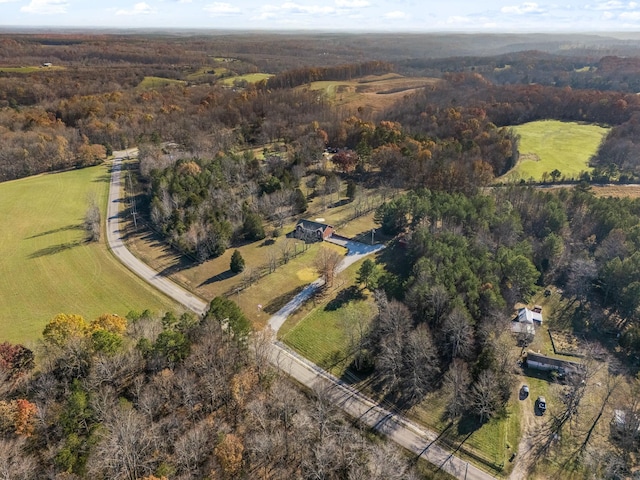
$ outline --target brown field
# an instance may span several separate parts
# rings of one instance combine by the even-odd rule
[[[616,185],[594,186],[592,189],[593,193],[598,197],[617,197],[640,198],[640,185],[634,185]]]
[[[372,112],[377,112],[389,107],[406,95],[417,89],[437,83],[438,79],[426,77],[404,77],[396,73],[377,76],[369,76],[350,81],[325,81],[313,82],[310,86],[302,87],[324,92],[335,105],[344,106],[354,110],[368,109]]]

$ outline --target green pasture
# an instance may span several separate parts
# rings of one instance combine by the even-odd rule
[[[474,418],[464,418],[453,421],[446,419],[445,414],[447,398],[440,390],[428,395],[422,403],[412,408],[408,413],[409,417],[433,429],[441,434],[440,441],[452,449],[458,449],[457,454],[495,475],[503,475],[509,468],[508,460],[512,452],[517,450],[520,437],[520,410],[519,401],[515,393],[506,406],[506,412],[501,416],[495,417],[480,426]]]
[[[0,216],[3,222],[0,235],[0,341],[27,342],[37,339],[48,320],[58,313],[78,313],[90,320],[103,313],[125,314],[132,310],[163,311],[176,306],[172,302],[151,288],[120,264],[109,252],[103,238],[99,243],[85,244],[82,223],[90,198],[95,198],[100,206],[104,220],[109,181],[107,165],[84,169],[37,176],[0,184]]]
[[[256,83],[260,81],[265,80],[273,76],[272,74],[260,73],[251,73],[253,74],[248,74],[236,76],[228,77],[221,79],[221,83],[229,86],[233,86],[236,81],[245,81],[248,83]]]
[[[598,125],[550,120],[532,122],[513,127],[514,131],[520,136],[520,157],[516,167],[506,174],[502,179],[517,181],[521,179],[538,181],[551,180],[551,172],[558,169],[561,173],[560,179],[577,179],[581,172],[590,171],[589,160],[597,151],[599,145],[607,134],[610,129]]]
[[[160,77],[150,76],[145,76],[143,80],[139,83],[137,88],[142,89],[151,89],[164,87],[170,85],[183,85],[186,83],[182,80],[179,80]]]
[[[284,324],[281,337],[283,341],[292,348],[318,365],[339,377],[345,372],[352,359],[349,349],[349,339],[348,330],[354,328],[356,323],[363,321],[367,326],[376,314],[376,308],[370,295],[364,293],[352,296],[353,290],[348,289],[354,282],[356,272],[362,262],[359,262],[342,273],[345,286],[336,289],[316,308],[294,325],[289,322]]]

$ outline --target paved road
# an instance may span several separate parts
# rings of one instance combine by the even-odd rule
[[[425,429],[381,407],[371,400],[362,395],[356,390],[312,363],[289,350],[277,342],[271,352],[271,362],[281,370],[309,388],[322,393],[349,415],[385,435],[396,443],[459,479],[470,480],[490,480],[494,477],[454,455],[433,442],[438,438],[436,433]]]
[[[116,152],[113,162],[107,213],[107,242],[116,257],[133,272],[165,294],[200,315],[205,313],[208,305],[205,301],[195,296],[153,270],[137,258],[127,249],[122,240],[121,221],[120,209],[123,204],[121,196],[122,188],[121,162],[123,158],[137,154],[135,150]]]
[[[465,480],[490,480],[494,478],[490,475],[450,453],[434,443],[437,433],[422,428],[402,417],[384,409],[345,383],[303,358],[276,341],[270,353],[270,361],[278,368],[309,388],[324,392],[331,400],[348,414],[387,436],[400,445],[456,477]],[[154,286],[189,309],[201,315],[206,311],[207,303],[188,292],[153,270],[131,254],[122,241],[120,222],[120,213],[122,185],[121,174],[121,162],[123,158],[134,154],[133,151],[115,152],[110,186],[107,219],[107,241],[112,251],[129,269]],[[272,317],[269,324],[275,330],[279,329],[286,317],[296,310],[313,291],[321,285],[319,280],[309,286]],[[348,242],[348,254],[338,267],[340,271],[365,256],[384,247],[380,245],[371,246],[355,242]]]

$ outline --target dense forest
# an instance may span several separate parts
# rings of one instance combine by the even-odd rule
[[[246,337],[246,319],[232,302],[218,297],[203,320],[189,314],[153,318],[146,312],[129,314],[127,318],[106,314],[90,322],[77,315],[59,314],[46,325],[35,358],[39,369],[34,373],[34,353],[19,345],[0,344],[3,389],[0,404],[0,467],[7,478],[24,480],[50,478],[134,479],[297,478],[411,479],[420,477],[399,450],[369,437],[320,396],[307,397],[268,365],[269,339],[252,338],[250,347]],[[231,329],[223,330],[222,320],[230,319]]]

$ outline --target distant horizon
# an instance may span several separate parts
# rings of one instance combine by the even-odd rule
[[[86,26],[12,25],[0,25],[0,33],[47,33],[51,32],[64,33],[95,33],[132,34],[150,32],[172,34],[269,34],[286,36],[291,35],[333,35],[356,36],[360,35],[409,36],[457,36],[531,36],[544,35],[554,37],[589,36],[613,38],[621,40],[640,39],[640,31],[526,31],[522,32],[500,31],[470,31],[461,30],[421,31],[401,30],[397,31],[381,30],[353,30],[349,31],[324,29],[289,29],[285,30],[267,29],[192,27],[163,27],[159,26],[139,27],[98,27]]]
[[[128,31],[132,29],[157,30],[194,30],[248,32],[271,32],[390,33],[435,34],[448,33],[473,34],[489,33],[498,34],[575,34],[640,33],[640,2],[616,0],[566,0],[563,4],[526,1],[490,0],[480,3],[469,0],[453,0],[437,5],[429,5],[416,0],[275,0],[270,3],[256,0],[237,0],[233,2],[202,0],[114,0],[108,3],[83,0],[0,0],[1,29],[92,29]]]

